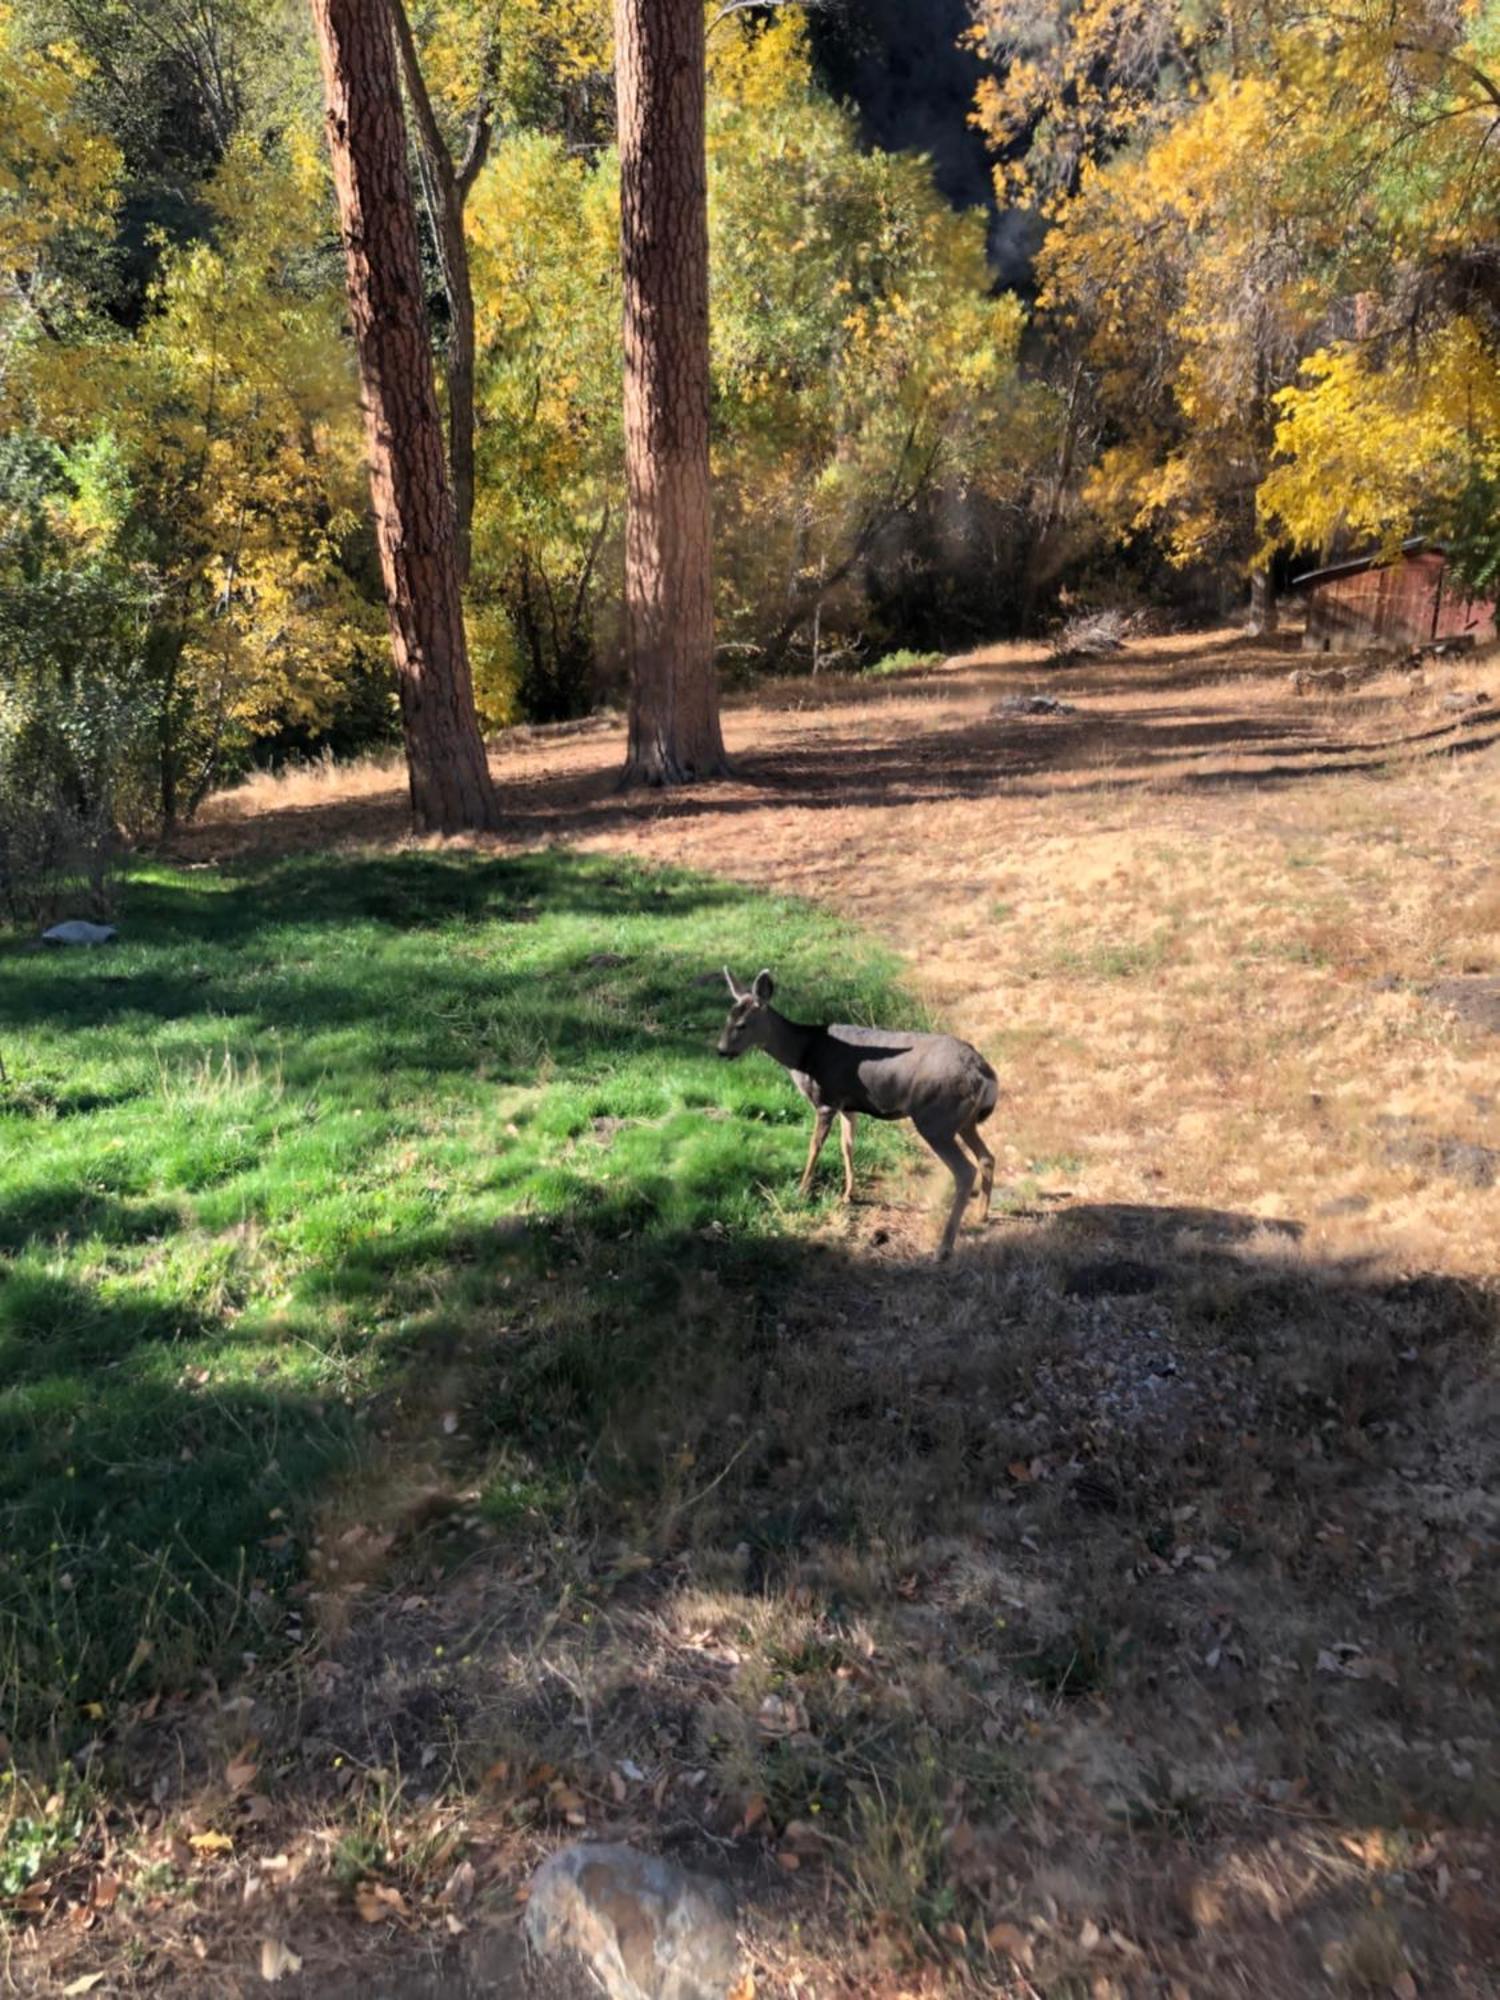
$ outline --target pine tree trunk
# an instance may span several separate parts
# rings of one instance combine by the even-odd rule
[[[450,295],[451,319],[448,342],[447,382],[449,413],[449,462],[455,515],[457,564],[461,589],[468,586],[472,559],[472,527],[475,499],[475,326],[473,301],[466,264],[454,278]]]
[[[700,0],[614,0],[624,289],[625,431],[628,511],[626,534],[626,643],[632,677],[626,780],[669,785],[726,771],[713,649],[709,464],[708,248],[705,137],[704,10]]]
[[[329,143],[346,253],[350,308],[358,352],[367,429],[372,498],[399,691],[414,823],[419,832],[482,829],[498,824],[498,811],[474,708],[456,557],[455,527],[424,307],[421,267],[390,21],[384,0],[311,0],[324,75]]]

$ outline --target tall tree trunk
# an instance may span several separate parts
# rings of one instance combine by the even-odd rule
[[[444,461],[443,438],[423,305],[422,276],[389,14],[383,0],[310,0],[323,65],[329,142],[346,252],[349,297],[363,386],[373,507],[398,680],[414,822],[419,832],[493,828],[499,817],[473,703],[456,556],[454,514]]]
[[[1278,630],[1278,609],[1273,577],[1269,566],[1258,566],[1252,570],[1250,581],[1251,593],[1247,632],[1253,636],[1273,636]]]
[[[176,737],[176,701],[181,650],[181,638],[169,629],[159,639],[159,649],[164,656],[164,668],[161,679],[157,720],[157,742],[162,831],[169,834],[175,831],[178,819],[178,771],[179,747]]]
[[[426,85],[404,0],[388,0],[402,77],[416,135],[420,172],[449,313],[447,348],[448,444],[460,584],[467,587],[470,575],[475,481],[475,315],[463,214],[467,198],[487,156],[493,131],[493,96],[500,56],[499,37],[491,37],[483,55],[478,97],[462,161],[456,164],[439,126]]]
[[[632,676],[626,781],[669,784],[721,774],[726,768],[714,661],[710,561],[708,274],[704,13],[701,0],[614,0],[624,294],[624,417],[628,508],[626,532],[626,646]]]

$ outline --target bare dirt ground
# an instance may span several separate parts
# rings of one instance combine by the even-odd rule
[[[599,1548],[365,1594],[291,1707],[259,1692],[222,1728],[348,1756],[361,1781],[336,1780],[229,1858],[190,1907],[144,1908],[135,1965],[180,1991],[256,1991],[256,1940],[287,1938],[323,1990],[356,1976],[365,1995],[457,1992],[505,1942],[516,1884],[543,1847],[581,1827],[711,1857],[739,1882],[758,1991],[783,1997],[984,1992],[1006,1996],[1489,1995],[1500,1992],[1495,1770],[1496,1310],[1500,1184],[1500,660],[1477,658],[1306,699],[1292,691],[1290,653],[1217,633],[1135,643],[1115,660],[1057,672],[1037,649],[995,648],[909,681],[791,685],[729,708],[734,782],[668,795],[619,795],[620,729],[513,739],[495,757],[516,846],[562,841],[700,868],[831,904],[898,948],[930,1013],[992,1056],[1005,1092],[991,1129],[1006,1199],[941,1272],[925,1260],[938,1219],[936,1178],[884,1188],[829,1221],[786,1312],[755,1417],[780,1428],[757,1540],[708,1481],[641,1571]],[[190,859],[405,838],[399,774],[378,770],[255,783],[219,801],[180,845]],[[352,1911],[328,1860],[354,1799],[406,1869],[384,1909]],[[996,706],[1040,690],[1071,705],[1054,714]]]

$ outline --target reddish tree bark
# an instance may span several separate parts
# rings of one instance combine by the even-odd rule
[[[413,820],[419,832],[493,828],[498,810],[476,717],[463,621],[453,510],[425,315],[419,245],[410,186],[390,15],[384,0],[310,0],[324,74],[328,137],[347,260],[348,295],[360,366],[376,531],[387,601],[409,771]]]
[[[632,689],[626,780],[668,785],[725,771],[713,650],[709,452],[708,249],[705,132],[705,30],[702,0],[614,0],[624,296],[624,422],[628,504],[625,553],[626,637]]]

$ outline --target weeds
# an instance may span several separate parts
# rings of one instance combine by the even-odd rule
[[[1063,976],[1098,981],[1133,980],[1156,974],[1168,962],[1176,937],[1175,927],[1169,925],[1142,939],[1100,939],[1082,947],[1070,945],[1064,947],[1055,955],[1054,972]]]
[[[90,1803],[86,1788],[76,1780],[64,1779],[60,1789],[46,1797],[19,1782],[15,1770],[0,1771],[0,1903],[22,1899],[56,1859],[70,1852],[78,1843],[89,1817]]]

